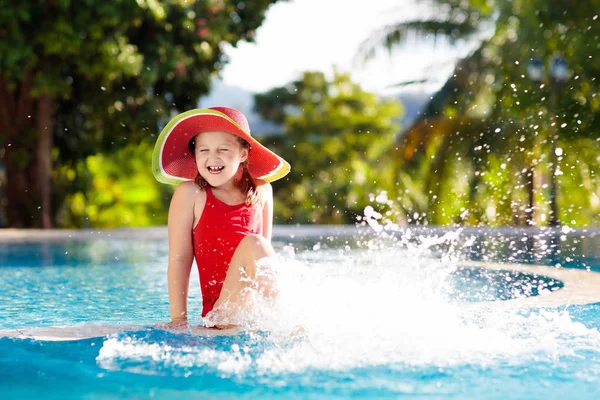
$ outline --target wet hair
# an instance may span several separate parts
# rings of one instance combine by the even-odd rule
[[[256,184],[248,170],[248,159],[239,165],[242,167],[242,173],[240,179],[236,181],[236,185],[245,196],[245,204],[249,206],[255,204],[259,198]],[[211,185],[198,173],[194,180],[195,184],[202,190]],[[188,143],[188,148],[194,158],[194,162],[196,162],[195,154],[196,134]],[[250,153],[251,149],[251,145],[241,137],[234,135],[237,139],[240,145]]]

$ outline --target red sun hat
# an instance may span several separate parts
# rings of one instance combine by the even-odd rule
[[[261,144],[251,136],[248,121],[241,111],[226,107],[212,107],[203,109],[195,109],[179,114],[170,121],[161,132],[154,147],[152,168],[155,177],[159,182],[169,184],[178,184],[184,181],[196,179],[198,172],[194,157],[189,150],[188,145],[191,139],[199,133],[213,131],[221,131],[235,135],[245,140],[250,144],[251,148],[248,158],[248,171],[254,179],[271,182],[281,178],[288,174],[291,166],[283,159]]]

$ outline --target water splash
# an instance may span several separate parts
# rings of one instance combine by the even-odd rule
[[[155,335],[149,335],[140,337],[118,334],[108,338],[104,343],[97,358],[98,365],[107,370],[118,370],[149,375],[187,375],[190,369],[207,368],[226,375],[240,374],[247,370],[252,363],[252,359],[247,353],[249,348],[245,347],[242,349],[236,344],[224,349],[215,349],[210,346],[200,346],[200,343],[186,343],[181,341],[167,344],[163,340],[155,341]]]
[[[250,331],[268,332],[264,335],[236,337],[236,346],[191,345],[183,343],[173,344],[170,340],[154,343],[125,336],[108,338],[98,357],[98,364],[107,369],[129,369],[133,367],[154,371],[200,368],[227,375],[267,375],[303,372],[309,370],[339,371],[370,366],[433,366],[440,367],[468,365],[487,366],[499,363],[515,365],[537,362],[555,362],[563,357],[576,357],[585,352],[596,352],[600,345],[600,333],[574,320],[566,309],[524,309],[499,308],[487,303],[465,304],[448,299],[450,277],[460,264],[459,231],[447,235],[415,238],[394,238],[390,235],[368,240],[359,237],[356,248],[310,250],[294,253],[287,250],[283,256],[269,260],[268,266],[275,275],[280,296],[274,306],[255,297],[256,308],[237,322]],[[441,258],[430,257],[433,248],[442,244],[456,250],[448,252]]]

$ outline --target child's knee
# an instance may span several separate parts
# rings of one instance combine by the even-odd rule
[[[248,242],[247,243],[251,248],[256,257],[259,258],[273,255],[274,251],[270,242],[266,238],[261,235],[251,234],[246,236],[244,240]]]

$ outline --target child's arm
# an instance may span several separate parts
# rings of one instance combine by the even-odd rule
[[[173,324],[187,324],[187,307],[189,280],[193,258],[192,229],[194,218],[194,204],[196,188],[193,182],[184,182],[177,187],[172,198],[169,209],[168,224],[169,251],[168,274],[168,287],[171,319]]]
[[[273,212],[273,194],[272,187],[270,183],[266,183],[260,186],[261,193],[261,197],[263,204],[263,223],[262,234],[266,239],[270,241],[272,236]]]

